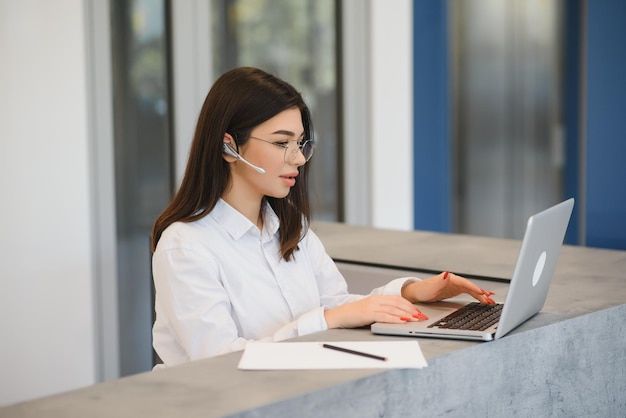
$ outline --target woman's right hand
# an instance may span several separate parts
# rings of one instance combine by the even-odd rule
[[[371,295],[357,301],[349,303],[333,308],[327,309],[324,313],[328,328],[353,328],[370,325],[375,322],[398,323],[404,323],[408,321],[416,321],[429,319],[411,303],[401,296],[389,295]]]

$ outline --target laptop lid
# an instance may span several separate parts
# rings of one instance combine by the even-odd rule
[[[467,303],[454,300],[419,305],[421,311],[429,317],[429,321],[411,322],[399,324],[374,323],[371,327],[372,333],[421,337],[434,337],[469,340],[488,341],[502,337],[540,311],[544,305],[573,208],[575,199],[571,198],[543,211],[531,216],[528,220],[519,254],[499,322],[486,330],[481,331],[458,330],[428,327],[433,323]]]
[[[518,258],[495,337],[497,339],[505,335],[541,310],[545,302],[573,208],[574,199],[572,198],[534,215],[529,218]]]

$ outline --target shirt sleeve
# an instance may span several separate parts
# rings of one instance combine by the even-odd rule
[[[419,281],[420,279],[413,277],[403,277],[394,279],[385,285],[381,287],[373,289],[369,294],[394,295],[401,295],[401,289],[406,285],[413,282]]]
[[[324,314],[324,306],[319,306],[321,307],[312,310],[302,315],[294,321],[280,328],[273,336],[273,341],[279,341],[300,336],[323,331],[328,329]]]

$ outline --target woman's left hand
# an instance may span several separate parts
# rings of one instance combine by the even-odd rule
[[[402,296],[413,303],[420,302],[434,302],[439,301],[465,293],[469,294],[483,304],[495,304],[494,300],[490,297],[494,292],[484,290],[465,278],[448,272],[445,272],[431,278],[411,283],[402,287]]]

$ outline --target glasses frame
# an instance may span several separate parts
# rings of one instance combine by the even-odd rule
[[[314,142],[311,140],[307,140],[300,142],[296,139],[289,140],[287,145],[277,142],[275,142],[254,136],[250,136],[249,138],[259,140],[273,145],[280,148],[284,148],[284,161],[289,164],[293,163],[297,157],[297,151],[298,149],[305,159],[305,163],[309,161],[314,153],[316,147]],[[308,156],[303,151],[308,144],[310,144],[311,150]],[[296,149],[288,153],[289,147],[290,149],[292,143],[296,143]]]

